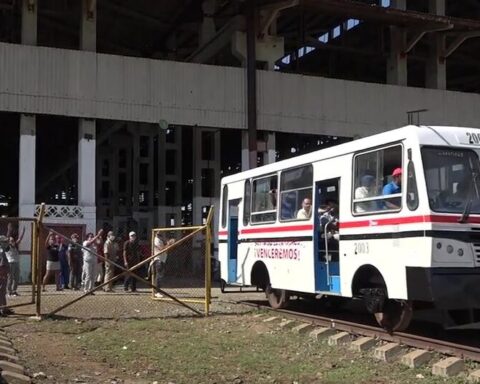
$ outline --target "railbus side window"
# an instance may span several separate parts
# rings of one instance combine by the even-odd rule
[[[313,171],[313,168],[311,164],[304,166],[288,170],[282,172],[280,180],[280,221],[299,220],[306,220],[311,213],[311,205],[309,214],[298,214],[303,212],[302,204],[305,200],[309,200],[312,204]]]
[[[250,180],[246,180],[245,185],[244,194],[243,215],[243,225],[246,226],[250,223],[251,205],[251,184]]]
[[[413,211],[417,209],[419,205],[419,201],[418,194],[416,179],[414,163],[410,160],[407,167],[407,206],[409,210]]]
[[[252,203],[251,222],[256,223],[273,222],[276,220],[277,212],[277,175],[270,176],[259,178],[252,181]]]
[[[225,228],[227,223],[228,205],[228,186],[226,185],[224,185],[222,195],[222,227]]]
[[[358,154],[354,157],[354,168],[352,209],[354,214],[365,214],[374,212],[381,213],[401,210],[402,204],[402,180],[404,179],[402,167],[402,148],[401,144],[392,146],[364,153]]]

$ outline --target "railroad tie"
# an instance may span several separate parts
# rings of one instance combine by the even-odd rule
[[[417,349],[410,352],[403,356],[401,361],[405,365],[406,365],[411,368],[417,368],[423,365],[428,363],[432,358],[433,357],[431,352],[424,350]]]
[[[336,332],[333,328],[319,327],[310,332],[310,337],[318,341],[319,340],[321,340],[332,335]]]
[[[397,343],[388,343],[386,344],[381,346],[375,349],[374,353],[374,357],[379,360],[386,362],[391,362],[395,360],[401,353],[404,349]]]
[[[454,376],[464,371],[465,367],[465,363],[462,359],[455,357],[449,357],[434,364],[432,368],[432,374],[437,376],[448,377]]]
[[[353,350],[359,352],[363,352],[375,346],[378,342],[378,340],[371,337],[361,337],[354,341],[353,341],[350,347]]]

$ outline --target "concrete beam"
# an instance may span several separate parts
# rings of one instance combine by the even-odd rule
[[[199,63],[203,63],[207,62],[217,54],[221,50],[229,44],[230,44],[233,33],[236,31],[245,29],[245,21],[243,16],[237,15],[222,27],[217,33],[194,52],[185,60],[188,62]]]

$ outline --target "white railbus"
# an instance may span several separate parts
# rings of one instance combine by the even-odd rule
[[[414,307],[434,307],[444,310],[451,324],[464,324],[480,321],[480,129],[454,127],[408,126],[243,172],[223,178],[221,184],[221,204],[218,237],[222,281],[228,285],[256,286],[264,290],[272,307],[286,307],[292,295],[301,296],[333,295],[350,298],[360,298],[382,326],[391,330],[405,329],[410,322]]]

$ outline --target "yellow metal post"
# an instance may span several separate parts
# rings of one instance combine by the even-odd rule
[[[37,219],[37,227],[35,243],[37,269],[36,276],[36,290],[37,288],[36,295],[37,293],[36,302],[36,313],[37,317],[41,317],[41,286],[42,282],[41,269],[40,254],[39,249],[40,231],[45,212],[45,203],[42,203],[40,209],[39,215]]]
[[[37,287],[37,258],[38,260],[37,253],[37,240],[36,242],[37,236],[37,224],[34,220],[31,224],[31,264],[32,278],[31,276],[32,284],[32,297],[31,299],[33,304],[35,301],[35,295]]]
[[[212,239],[211,226],[213,215],[213,206],[211,206],[208,214],[206,223],[205,228],[206,247],[205,268],[205,315],[207,316],[209,315],[209,311],[211,300],[211,241]]]

